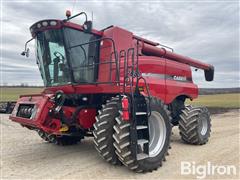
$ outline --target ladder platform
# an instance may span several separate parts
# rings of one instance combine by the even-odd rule
[[[149,141],[145,139],[139,139],[137,142],[137,144],[143,145],[144,144],[148,143]]]
[[[147,129],[148,127],[143,125],[140,125],[136,126],[136,129],[139,130],[143,129]]]
[[[147,115],[147,112],[136,112],[136,115]]]
[[[149,157],[148,155],[144,153],[139,153],[141,154],[137,154],[137,160],[141,160]]]

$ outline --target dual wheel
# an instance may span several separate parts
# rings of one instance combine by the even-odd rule
[[[167,154],[170,146],[171,126],[171,120],[170,113],[167,109],[167,106],[165,105],[159,100],[155,98],[152,98],[151,103],[151,109],[152,111],[148,121],[149,131],[149,156],[146,158],[140,160],[136,157],[134,155],[131,148],[130,129],[130,121],[124,121],[122,118],[120,109],[121,109],[119,97],[114,97],[106,103],[103,107],[99,112],[99,114],[96,118],[96,122],[94,125],[94,141],[95,147],[99,153],[101,157],[107,161],[112,164],[123,164],[130,169],[136,172],[149,172],[156,169],[162,165],[162,161],[164,161]]]
[[[137,158],[132,151],[130,135],[131,128],[130,121],[124,121],[121,116],[121,106],[119,97],[114,97],[106,103],[98,113],[94,127],[94,144],[101,157],[111,164],[123,164],[131,170],[138,172],[150,172],[160,167],[165,160],[165,156],[168,155],[168,150],[170,146],[171,129],[172,129],[170,112],[168,111],[167,106],[163,104],[163,102],[156,98],[152,97],[150,105],[151,107],[151,115],[148,119],[149,143],[149,153],[147,157],[140,159]],[[210,127],[211,127],[209,114],[206,108],[195,108],[191,106],[186,106],[181,115],[180,114],[179,127],[180,133],[182,140],[190,144],[204,144],[207,142],[210,135]]]

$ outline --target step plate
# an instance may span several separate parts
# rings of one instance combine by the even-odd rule
[[[139,160],[144,159],[148,157],[149,149],[149,140],[148,121],[147,106],[146,101],[144,96],[135,94],[134,97],[134,103],[135,113],[132,113],[134,117],[132,117],[133,121],[131,121],[131,127],[130,125],[131,132],[130,130],[131,142],[131,150],[135,158]]]
[[[137,154],[137,160],[141,160],[145,159],[149,157],[148,155],[144,153],[139,153],[141,154]]]

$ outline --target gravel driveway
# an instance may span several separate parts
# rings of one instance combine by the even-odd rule
[[[133,173],[123,166],[113,166],[104,162],[98,155],[91,138],[86,138],[79,145],[67,146],[62,147],[47,143],[40,139],[36,132],[23,128],[18,124],[12,122],[8,119],[8,115],[1,115],[0,125],[1,131],[1,147],[2,151],[1,156],[1,174],[0,179],[4,178],[9,179],[14,178],[23,179],[27,178],[32,179],[48,178],[67,179],[149,179],[195,179],[198,175],[181,175],[181,162],[185,161],[199,165],[206,165],[208,161],[213,165],[223,166],[224,165],[235,165],[238,174],[222,175],[216,173],[213,175],[207,175],[207,179],[215,178],[228,179],[239,179],[239,140],[240,134],[239,119],[239,110],[234,110],[226,113],[212,116],[212,132],[210,140],[208,144],[201,146],[196,146],[184,144],[180,139],[177,127],[173,127],[172,148],[169,152],[170,154],[167,158],[162,167],[152,173],[140,174]]]

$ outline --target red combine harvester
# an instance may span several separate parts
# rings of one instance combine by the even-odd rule
[[[169,48],[148,40],[137,36],[131,32],[115,26],[108,27],[100,31],[92,29],[92,22],[87,20],[87,14],[82,12],[72,17],[67,10],[67,19],[61,20],[50,19],[37,22],[30,27],[32,39],[26,42],[25,51],[21,54],[28,57],[29,53],[27,46],[28,42],[34,39],[36,43],[36,61],[46,88],[41,94],[21,95],[9,119],[31,130],[37,131],[40,137],[48,142],[61,145],[69,145],[77,143],[86,136],[93,136],[95,147],[103,159],[112,164],[123,164],[135,172],[149,172],[161,166],[170,147],[171,127],[178,125],[182,140],[187,143],[201,145],[207,143],[211,129],[209,110],[203,107],[194,107],[185,105],[185,100],[197,98],[198,94],[198,88],[192,80],[191,66],[204,70],[206,81],[212,81],[214,74],[213,66],[175,53]],[[84,15],[86,19],[82,26],[69,21],[80,15]]]

